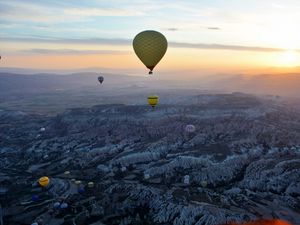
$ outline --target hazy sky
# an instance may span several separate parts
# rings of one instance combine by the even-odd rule
[[[112,0],[108,1],[96,0],[88,0],[84,1],[74,0],[0,0],[0,53],[3,57],[0,67],[18,67],[56,69],[67,69],[91,67],[99,67],[117,69],[125,68],[140,71],[146,71],[143,65],[134,54],[131,44],[135,35],[143,30],[152,29],[162,32],[169,41],[169,48],[166,55],[155,69],[159,71],[176,70],[219,72],[241,71],[250,72],[264,71],[274,67],[289,68],[300,66],[300,28],[300,0],[287,0],[283,1],[275,0],[209,0],[186,1],[174,0]]]

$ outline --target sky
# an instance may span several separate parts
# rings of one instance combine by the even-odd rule
[[[0,52],[2,58],[0,67],[11,67],[45,69],[107,68],[113,70],[125,70],[134,73],[143,73],[147,70],[134,53],[132,46],[132,41],[136,34],[144,30],[156,30],[164,34],[168,40],[169,46],[165,56],[154,70],[159,72],[172,71],[191,73],[254,73],[274,71],[287,71],[298,70],[300,65],[300,0],[287,0],[283,1],[275,0],[199,0],[195,1],[167,0],[89,0],[85,1],[71,0],[0,0]]]

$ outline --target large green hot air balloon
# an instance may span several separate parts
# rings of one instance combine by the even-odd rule
[[[138,57],[149,70],[150,68],[149,74],[152,74],[152,71],[165,54],[167,50],[168,44],[167,40],[164,35],[156,31],[150,30],[146,30],[136,35],[133,41],[133,47],[135,52]]]

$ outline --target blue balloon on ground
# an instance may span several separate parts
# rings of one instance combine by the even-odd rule
[[[33,195],[31,199],[33,199],[31,200],[35,202],[39,201],[39,196],[37,195]]]
[[[60,206],[61,209],[67,209],[68,208],[68,204],[66,203],[62,203]]]
[[[81,194],[83,194],[85,191],[84,187],[79,187],[78,189],[78,193]]]
[[[59,208],[61,204],[59,203],[61,202],[55,202],[53,205],[53,206],[55,209]]]

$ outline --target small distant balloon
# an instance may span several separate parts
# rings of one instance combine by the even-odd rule
[[[102,84],[104,80],[104,77],[103,76],[99,76],[98,79],[98,81]]]
[[[94,182],[89,182],[88,185],[89,188],[93,188],[94,186]]]
[[[54,208],[56,209],[60,207],[61,203],[59,202],[55,202],[53,205]]]
[[[38,182],[39,182],[40,186],[44,187],[48,186],[48,185],[50,181],[50,179],[46,176],[44,176],[40,178]]]
[[[41,129],[40,127],[40,131],[43,132],[46,130],[43,126]]]
[[[69,175],[70,173],[70,171],[66,171],[65,170],[64,175]]]
[[[148,104],[154,108],[158,103],[158,96],[156,95],[151,95],[149,96],[148,97]]]
[[[39,201],[39,196],[37,195],[33,195],[31,199],[33,199],[31,200],[35,202]]]
[[[68,204],[64,202],[64,204],[63,202],[60,206],[61,209],[67,209],[68,208]]]
[[[76,180],[75,183],[76,185],[80,185],[82,182],[80,180]]]
[[[195,132],[196,129],[194,125],[190,124],[188,125],[186,125],[185,130],[186,132],[191,133]]]
[[[205,188],[206,186],[207,188],[207,181],[201,181],[201,186]]]
[[[85,192],[85,190],[83,186],[78,188],[78,193],[80,194],[84,194]]]

